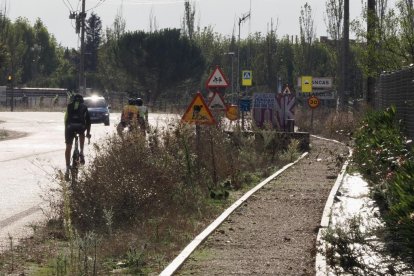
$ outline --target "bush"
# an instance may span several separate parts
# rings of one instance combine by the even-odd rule
[[[403,134],[404,127],[401,122],[397,119],[395,106],[382,111],[372,112],[367,114],[355,136],[355,149],[353,161],[357,164],[360,171],[370,182],[374,191],[374,195],[382,209],[385,215],[385,219],[390,230],[394,237],[393,240],[399,244],[399,253],[405,253],[401,248],[407,248],[410,254],[414,251],[414,159],[412,150],[409,147],[410,142]]]
[[[258,149],[255,145],[255,137],[251,135],[245,135],[237,130],[230,135],[219,127],[200,127],[199,138],[196,138],[193,126],[184,125],[172,122],[168,130],[161,130],[155,129],[145,137],[139,134],[127,135],[123,138],[115,135],[109,138],[104,145],[96,145],[96,157],[89,167],[84,170],[79,182],[72,189],[70,200],[72,207],[72,220],[79,229],[86,230],[92,230],[107,225],[108,210],[111,210],[111,227],[126,225],[155,217],[173,217],[179,214],[185,215],[199,213],[203,210],[208,210],[206,201],[212,190],[217,191],[223,188],[225,182],[228,190],[241,188],[244,183],[243,173],[259,171],[271,166],[275,168],[279,159],[274,157],[276,153],[274,149],[267,147],[271,154],[265,154],[266,149]]]

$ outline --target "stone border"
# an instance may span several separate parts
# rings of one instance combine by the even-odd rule
[[[334,185],[331,190],[325,205],[322,216],[320,225],[317,236],[316,242],[316,246],[317,250],[316,255],[315,266],[316,276],[323,276],[328,275],[328,269],[326,263],[326,245],[322,237],[326,231],[329,226],[331,217],[332,207],[334,203],[334,199],[339,189],[343,182],[347,167],[348,167],[349,161],[353,153],[352,149],[348,145],[349,154],[347,159],[344,163]],[[345,144],[336,140],[329,139],[314,135],[310,135],[315,138],[340,144],[346,146]]]
[[[276,177],[308,155],[308,152],[305,152],[295,161],[286,165],[275,173],[267,178],[249,191],[234,203],[227,209],[214,221],[192,241],[188,244],[174,260],[161,272],[160,276],[166,276],[173,275],[181,266],[190,255],[211,233],[224,222],[224,220],[244,202],[252,195],[265,185],[271,181]]]

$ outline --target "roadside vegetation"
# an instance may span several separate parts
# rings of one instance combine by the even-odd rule
[[[390,236],[394,236],[392,250],[400,255],[407,257],[412,258],[414,251],[414,184],[413,180],[414,168],[414,156],[412,148],[412,140],[408,140],[404,133],[404,127],[396,115],[396,110],[394,106],[383,111],[369,113],[365,118],[362,125],[358,130],[355,136],[356,147],[354,160],[361,172],[370,182],[372,186],[375,199],[378,201],[390,232]]]
[[[414,185],[413,181],[414,169],[414,158],[412,146],[412,141],[407,139],[402,121],[397,118],[396,107],[391,107],[385,110],[367,112],[353,136],[354,140],[353,169],[360,172],[370,185],[371,195],[379,207],[381,214],[381,221],[385,222],[384,226],[369,227],[361,222],[361,217],[355,217],[341,225],[329,229],[325,234],[324,238],[328,245],[326,254],[328,265],[338,274],[345,273],[375,275],[400,275],[408,271],[411,273],[414,268]],[[378,261],[378,256],[383,259]],[[362,232],[360,228],[366,228]]]
[[[0,129],[0,140],[4,139],[8,137],[8,132],[6,130],[2,129]]]
[[[294,139],[289,145],[280,143],[279,134],[270,130],[257,131],[256,135],[247,134],[238,129],[228,134],[223,127],[201,127],[198,139],[193,126],[171,121],[167,129],[152,129],[146,136],[132,133],[123,137],[112,136],[102,145],[95,144],[96,157],[90,165],[84,169],[76,186],[63,181],[60,171],[56,179],[56,187],[45,195],[50,208],[48,225],[38,228],[34,238],[27,241],[20,247],[0,256],[0,271],[7,273],[18,271],[33,275],[53,274],[62,275],[91,275],[113,273],[136,275],[158,273],[174,258],[191,239],[246,190],[298,156],[300,143]],[[15,264],[12,268],[12,258]]]

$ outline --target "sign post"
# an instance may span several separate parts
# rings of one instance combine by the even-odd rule
[[[316,109],[320,104],[320,100],[315,96],[313,95],[308,98],[308,104],[311,109],[311,130],[313,130],[313,125],[314,109]]]

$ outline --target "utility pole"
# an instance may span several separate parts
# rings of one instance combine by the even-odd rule
[[[78,85],[79,93],[85,95],[86,93],[86,83],[84,71],[85,63],[85,21],[86,17],[85,6],[85,1],[87,0],[82,0],[82,9],[80,13],[74,12],[70,12],[69,17],[69,19],[74,19],[76,23],[76,33],[81,35],[80,36],[80,56],[79,61],[80,59],[79,68]]]
[[[82,10],[80,16],[81,37],[80,48],[80,58],[79,79],[79,93],[83,94],[84,96],[86,93],[86,85],[84,69],[85,65],[85,40],[84,42],[85,36],[85,20],[86,16],[85,9],[85,1],[87,0],[82,0]]]

